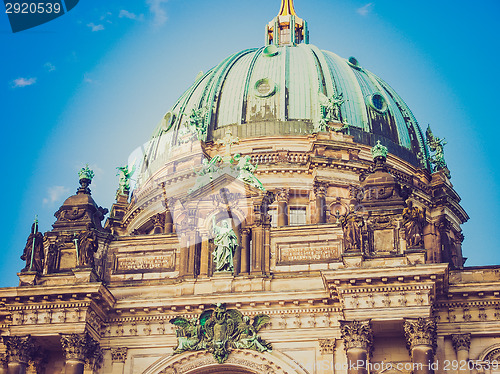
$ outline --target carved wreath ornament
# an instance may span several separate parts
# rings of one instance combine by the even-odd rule
[[[262,352],[272,350],[271,344],[266,342],[257,334],[260,329],[270,321],[270,317],[262,314],[255,316],[252,323],[250,323],[250,318],[242,315],[242,313],[234,309],[226,309],[225,304],[217,304],[216,308],[204,311],[199,317],[188,320],[181,317],[177,317],[170,320],[171,323],[177,326],[176,334],[177,336],[177,346],[174,351],[174,355],[188,351],[198,351],[205,350],[213,354],[214,358],[221,364],[226,361],[232,349],[250,349]]]

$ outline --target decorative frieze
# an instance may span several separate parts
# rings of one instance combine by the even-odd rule
[[[115,363],[124,363],[126,359],[128,349],[125,347],[121,347],[123,348],[112,348],[111,351],[112,362]]]
[[[455,334],[451,335],[453,346],[456,352],[460,350],[464,350],[469,351],[471,342],[471,335],[470,333],[468,334]]]
[[[352,348],[360,348],[365,350],[369,352],[372,348],[373,340],[373,336],[370,321],[340,321],[341,336],[344,341],[344,347],[346,352]]]
[[[437,326],[436,322],[434,318],[419,318],[417,319],[405,319],[404,324],[404,331],[408,349],[411,351],[414,348],[419,345],[425,345],[431,347],[435,351],[437,344],[436,345],[437,331]]]

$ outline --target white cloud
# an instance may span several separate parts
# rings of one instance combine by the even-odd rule
[[[45,69],[49,72],[55,71],[56,69],[56,67],[50,62],[48,62],[44,64]]]
[[[119,18],[128,18],[128,19],[141,21],[144,19],[144,15],[143,14],[137,15],[134,13],[130,12],[126,10],[120,10],[119,14]]]
[[[84,76],[84,82],[90,84],[97,83],[97,80],[92,79],[88,74],[89,73],[85,73]]]
[[[52,186],[47,189],[47,195],[42,201],[44,205],[51,205],[59,201],[62,205],[62,199],[68,196],[70,192],[69,188],[62,186]]]
[[[374,6],[374,3],[367,3],[367,4],[362,7],[361,7],[357,9],[357,13],[361,15],[362,16],[367,16],[372,10]]]
[[[30,86],[36,83],[37,79],[38,78],[31,77],[33,78],[25,78],[21,77],[16,79],[12,82],[12,86],[15,88],[19,87],[23,87]]]
[[[149,7],[150,12],[153,14],[154,18],[153,22],[155,26],[160,26],[164,24],[167,20],[167,15],[165,9],[161,6],[169,0],[147,0],[146,2]]]
[[[104,30],[104,26],[101,24],[97,24],[97,25],[91,22],[92,23],[87,24],[87,26],[91,28],[92,32],[96,32],[99,31]]]

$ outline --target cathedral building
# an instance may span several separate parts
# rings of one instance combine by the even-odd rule
[[[366,69],[353,57],[347,59],[309,44],[308,23],[296,14],[292,0],[282,0],[279,13],[265,28],[265,46],[238,51],[198,78],[163,117],[137,163],[119,168],[120,178],[115,202],[108,211],[93,200],[90,189],[93,173],[87,166],[80,171],[77,193],[67,198],[56,213],[53,229],[41,234],[35,221],[21,257],[27,264],[19,273],[20,286],[0,289],[0,373],[94,374],[433,374],[500,374],[500,282],[498,266],[466,267],[461,245],[463,223],[469,220],[452,185],[443,152],[443,141],[427,128],[425,134],[403,99],[383,80]]]

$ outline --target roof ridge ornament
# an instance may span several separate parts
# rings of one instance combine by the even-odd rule
[[[94,173],[89,167],[87,163],[86,166],[81,169],[78,173],[80,186],[77,191],[77,194],[91,194],[91,190],[90,190],[89,186],[91,183],[94,176]]]
[[[309,44],[309,37],[308,33],[307,22],[298,17],[294,8],[293,0],[281,0],[281,4],[279,13],[266,27],[266,45],[269,45],[273,44],[278,46],[289,45],[294,46],[301,43]]]

